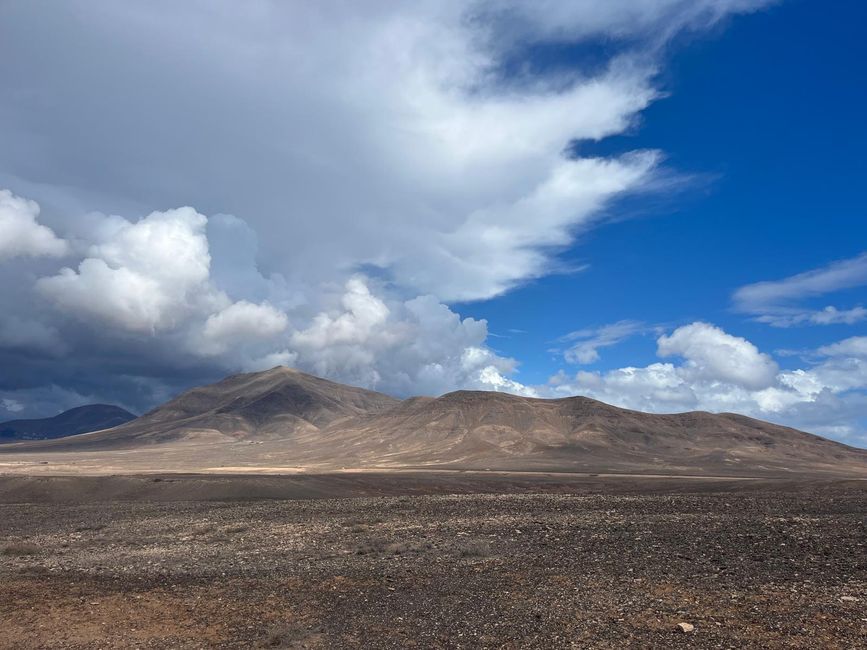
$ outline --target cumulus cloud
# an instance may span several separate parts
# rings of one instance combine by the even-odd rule
[[[7,315],[0,319],[0,350],[58,354],[68,349],[86,365],[105,356],[137,366],[151,362],[182,368],[213,368],[213,373],[265,369],[279,364],[290,365],[324,376],[401,395],[423,392],[439,393],[464,387],[534,392],[507,377],[516,370],[516,361],[498,355],[486,345],[487,325],[484,321],[461,317],[431,294],[406,299],[360,273],[350,276],[341,288],[316,287],[306,292],[293,289],[281,275],[263,276],[256,263],[257,236],[243,220],[222,214],[210,219],[189,207],[151,213],[135,222],[116,216],[94,215],[88,231],[93,241],[83,247],[85,257],[75,270],[67,267],[34,282],[49,309],[27,318]],[[67,406],[76,405],[78,393],[53,392]],[[252,296],[267,296],[258,302],[233,297],[244,292]],[[27,403],[42,404],[39,387]],[[19,355],[16,367],[20,372],[28,366]],[[135,386],[135,375],[127,379]],[[212,253],[211,238],[217,243]]]
[[[356,275],[348,281],[335,307],[316,315],[308,327],[295,331],[290,338],[290,347],[297,355],[297,363],[318,374],[372,387],[398,395],[419,394],[437,394],[459,388],[510,389],[514,392],[533,392],[506,377],[516,369],[516,361],[498,355],[486,346],[487,326],[485,320],[463,319],[433,296],[422,296],[408,300],[387,300],[372,293],[365,278]]]
[[[658,353],[660,357],[679,356],[687,360],[683,368],[698,380],[718,379],[750,389],[761,389],[770,385],[778,369],[776,363],[766,354],[759,352],[755,346],[744,338],[729,335],[719,328],[702,322],[697,322],[690,325],[678,328],[669,336],[662,335],[658,340]]]
[[[266,303],[255,304],[243,300],[232,304],[207,318],[201,333],[202,351],[206,354],[222,354],[233,346],[242,345],[246,343],[272,340],[287,329],[289,323],[286,314]]]
[[[389,316],[389,310],[382,300],[372,295],[361,277],[353,277],[346,283],[346,292],[341,299],[343,311],[333,316],[323,312],[317,315],[309,328],[296,333],[293,339],[296,344],[304,348],[323,349],[344,345],[351,345],[369,340],[372,335],[381,336],[390,334],[383,332],[380,328]]]
[[[781,371],[773,359],[744,338],[733,336],[710,324],[697,322],[676,329],[669,335],[661,335],[657,341],[659,357],[678,356],[676,362],[657,362],[641,367],[627,367],[598,372],[581,371],[572,376],[562,372],[555,375],[544,389],[546,396],[581,394],[628,408],[652,412],[677,412],[695,410],[741,413],[802,428],[859,444],[867,443],[867,433],[859,423],[867,414],[867,337],[856,337],[818,348],[814,354],[816,361],[805,368]]]
[[[839,309],[834,306],[827,306],[821,309],[813,309],[803,306],[803,302],[832,293],[867,285],[867,252],[855,257],[835,262],[823,267],[774,281],[764,281],[740,287],[733,295],[735,308],[742,312],[754,315],[758,320],[780,328],[808,324],[822,325],[841,324],[851,324],[867,319],[867,309],[860,306],[847,309]]]
[[[201,301],[212,302],[220,299],[208,292],[209,263],[208,244],[204,232],[206,218],[189,207],[162,212],[155,212],[135,223],[119,218],[107,218],[101,230],[101,240],[90,247],[87,257],[79,264],[78,271],[65,267],[55,276],[39,279],[37,289],[63,310],[87,317],[93,317],[132,331],[151,332],[171,328]]]
[[[58,257],[68,253],[68,244],[62,239],[58,238],[51,229],[37,222],[40,210],[37,203],[17,196],[8,190],[0,189],[0,262],[13,257],[34,256],[45,256]]]

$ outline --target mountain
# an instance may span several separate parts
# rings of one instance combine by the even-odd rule
[[[188,455],[206,470],[219,467],[326,470],[345,468],[438,468],[519,471],[562,471],[752,476],[809,473],[867,476],[867,450],[857,449],[807,433],[739,415],[698,412],[663,415],[630,411],[581,396],[546,400],[482,391],[457,391],[437,398],[421,397],[399,400],[377,392],[339,384],[281,366],[264,372],[235,375],[213,385],[196,388],[133,421],[107,430],[67,439],[4,447],[4,452],[104,450],[158,450],[174,464]]]
[[[169,443],[217,440],[264,440],[283,439],[305,433],[320,432],[330,426],[349,422],[358,416],[382,413],[399,404],[399,400],[380,393],[336,383],[281,366],[263,372],[234,375],[214,384],[192,389],[127,424],[71,442],[57,441],[52,448],[116,448]]]
[[[71,409],[52,417],[39,419],[21,419],[0,423],[0,442],[8,442],[24,440],[38,440],[59,438],[111,428],[135,419],[135,415],[117,406],[102,404],[92,404]]]
[[[787,473],[801,471],[851,472],[867,476],[867,450],[857,449],[804,432],[736,414],[697,412],[674,414],[651,414],[623,409],[581,396],[546,400],[482,391],[459,391],[436,398],[412,398],[381,415],[355,420],[350,428],[341,432],[347,448],[352,440],[361,464],[374,463],[379,459],[406,466],[435,465],[458,468],[512,470],[714,474],[714,475]]]

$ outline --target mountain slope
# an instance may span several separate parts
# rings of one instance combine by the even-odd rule
[[[234,375],[214,384],[189,390],[128,424],[81,438],[67,446],[62,440],[51,444],[51,448],[120,448],[182,441],[187,442],[228,439],[237,440],[264,440],[290,437],[299,432],[319,432],[328,425],[362,415],[382,412],[399,403],[396,399],[380,393],[336,383],[283,367],[278,367],[263,372]]]
[[[734,414],[688,413],[660,415],[622,409],[584,397],[544,400],[493,392],[459,391],[436,398],[418,397],[401,401],[373,391],[343,385],[280,367],[265,372],[236,375],[212,385],[193,389],[132,422],[107,430],[68,439],[4,446],[3,453],[102,451],[152,449],[159,468],[163,462],[204,471],[233,467],[246,471],[258,468],[328,471],[343,468],[430,468],[641,473],[752,476],[804,473],[818,473],[867,477],[867,452],[793,429]]]
[[[356,420],[342,431],[343,448],[354,453],[360,464],[386,461],[391,464],[412,466],[433,465],[476,469],[668,472],[725,474],[844,470],[867,475],[867,450],[857,449],[804,432],[739,415],[698,412],[664,415],[631,411],[583,397],[546,400],[490,392],[460,391],[435,398],[414,398],[381,415]]]
[[[8,442],[24,440],[36,440],[60,438],[110,428],[133,420],[136,416],[122,408],[112,405],[94,404],[74,408],[49,418],[11,420],[0,424],[0,442]]]

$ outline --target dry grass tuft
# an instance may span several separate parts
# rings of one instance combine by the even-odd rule
[[[459,549],[461,557],[489,557],[492,552],[488,542],[481,540],[472,540],[464,543],[460,545]]]

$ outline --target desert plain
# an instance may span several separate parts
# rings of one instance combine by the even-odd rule
[[[735,414],[694,413],[657,415],[625,410],[581,397],[545,400],[471,391],[401,400],[279,367],[196,388],[128,423],[94,433],[0,445],[0,648],[619,648],[861,648],[867,641],[867,451]]]
[[[278,475],[208,475],[2,476],[0,486],[0,648],[859,648],[867,642],[867,483],[844,479],[636,477],[544,473],[408,471]]]

